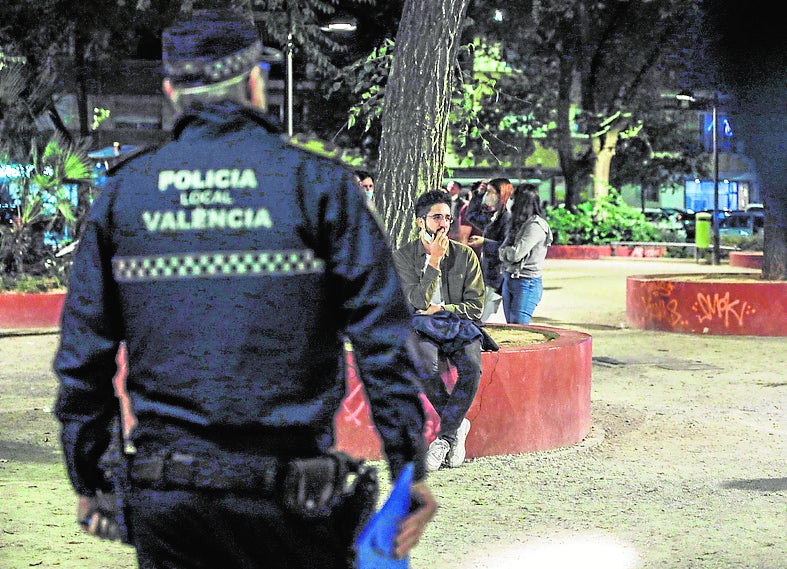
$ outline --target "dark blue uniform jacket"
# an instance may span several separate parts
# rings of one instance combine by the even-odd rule
[[[61,381],[54,414],[62,424],[62,440],[69,476],[77,493],[91,495],[102,486],[98,460],[108,443],[108,422],[118,412],[112,382],[119,343],[126,341],[128,354],[127,386],[138,421],[132,439],[140,455],[164,449],[213,455],[226,451],[298,456],[327,450],[333,443],[333,421],[346,390],[341,371],[344,335],[352,342],[359,370],[394,477],[410,460],[416,463],[416,478],[423,478],[423,412],[413,365],[406,348],[411,316],[394,269],[387,240],[348,169],[288,144],[251,110],[228,103],[203,107],[177,124],[172,142],[155,151],[137,156],[119,168],[93,204],[72,270],[54,368]]]

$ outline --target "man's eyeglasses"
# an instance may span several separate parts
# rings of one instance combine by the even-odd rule
[[[452,222],[454,218],[452,215],[436,214],[431,214],[433,215],[428,215],[424,217],[430,218],[436,222],[440,223],[444,220],[450,223]]]

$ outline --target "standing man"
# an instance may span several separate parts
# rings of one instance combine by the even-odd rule
[[[108,489],[99,461],[110,441],[110,425],[119,410],[112,384],[118,347],[125,341],[128,355],[127,388],[137,420],[122,463],[123,520],[141,568],[345,568],[353,566],[352,542],[364,513],[352,504],[359,495],[344,496],[345,473],[359,465],[347,456],[329,452],[334,444],[333,421],[346,390],[342,365],[344,338],[350,338],[393,478],[413,462],[416,482],[411,491],[419,507],[403,521],[395,538],[395,554],[404,557],[417,542],[437,506],[424,481],[423,411],[406,346],[411,318],[382,233],[349,170],[289,145],[259,111],[265,109],[265,74],[259,63],[262,47],[252,20],[229,10],[194,11],[192,18],[166,30],[163,37],[164,93],[181,115],[168,145],[128,161],[111,177],[92,207],[75,261],[61,325],[61,341],[53,366],[61,382],[54,412],[62,425],[61,436],[68,474],[78,496],[78,518],[87,532],[105,536],[113,522],[102,510],[99,497]]]
[[[419,196],[415,205],[416,222],[420,230],[420,237],[394,252],[394,261],[408,301],[419,314],[458,317],[460,329],[466,333],[467,342],[442,342],[435,337],[419,336],[418,345],[424,370],[424,391],[440,417],[440,431],[437,438],[430,444],[426,459],[427,470],[434,471],[444,466],[459,467],[465,460],[465,440],[470,428],[470,422],[465,417],[475,397],[481,376],[481,343],[480,334],[474,324],[482,315],[484,284],[478,258],[468,246],[449,239],[447,233],[453,219],[451,212],[451,197],[444,191],[428,191]],[[439,363],[446,356],[457,368],[457,381],[451,393],[445,388]]]
[[[448,238],[460,242],[460,222],[459,215],[463,207],[467,204],[468,200],[463,190],[462,184],[457,181],[453,180],[448,182],[446,189],[450,197],[451,211],[452,221],[448,233]]]

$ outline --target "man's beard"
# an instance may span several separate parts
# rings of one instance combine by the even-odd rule
[[[437,234],[438,231],[443,228],[438,228],[438,230],[433,232],[427,228],[425,224],[424,226],[424,230],[425,234],[427,237],[427,241],[428,243],[432,243]]]

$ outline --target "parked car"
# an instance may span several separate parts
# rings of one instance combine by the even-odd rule
[[[686,241],[694,241],[695,237],[695,220],[693,211],[686,211],[677,209],[673,209],[677,219],[681,224],[686,235]]]
[[[682,210],[666,207],[646,207],[641,213],[659,229],[667,230],[667,239],[674,239],[678,241],[686,241],[686,232],[681,219]]]
[[[732,235],[743,236],[748,237],[759,234],[763,231],[764,225],[764,211],[752,210],[750,211],[736,211],[730,212],[730,215],[719,221],[719,236]]]
[[[687,237],[687,241],[694,242],[696,235],[696,217],[697,213],[704,213],[709,214],[712,220],[713,214],[713,210],[703,210],[699,212],[696,212],[689,210],[684,213],[683,218],[684,226],[686,229]],[[717,216],[720,222],[732,213],[728,210],[717,210]]]
[[[685,241],[689,239],[689,231],[686,226],[685,219],[686,212],[682,210],[674,208],[645,208],[642,212],[644,216],[658,227],[667,230],[672,239],[680,241]]]

